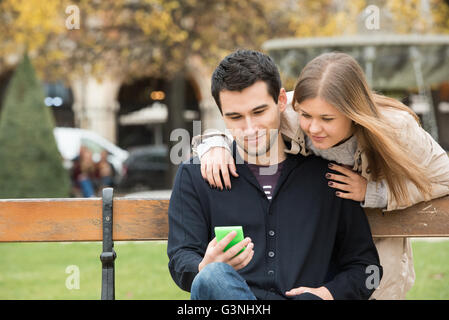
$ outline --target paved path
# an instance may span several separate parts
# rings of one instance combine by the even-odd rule
[[[161,199],[169,199],[171,194],[171,190],[156,190],[152,191],[144,191],[132,193],[124,195],[123,196],[123,197],[128,198],[142,198]]]

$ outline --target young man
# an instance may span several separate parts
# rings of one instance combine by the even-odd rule
[[[271,58],[259,52],[241,49],[229,55],[219,64],[212,77],[212,93],[224,119],[227,129],[231,131],[234,139],[233,154],[241,178],[232,180],[233,189],[225,192],[210,188],[201,175],[199,161],[190,160],[179,167],[172,193],[169,210],[169,235],[167,252],[169,257],[169,269],[173,279],[183,290],[191,291],[191,299],[368,299],[375,289],[367,277],[376,278],[378,284],[382,275],[382,270],[366,217],[359,204],[338,197],[328,188],[325,176],[329,162],[314,156],[306,157],[288,154],[288,148],[278,131],[280,127],[280,114],[286,110],[286,92],[281,86],[279,73]],[[214,227],[242,225],[246,238],[228,250],[222,251],[236,234],[231,233],[218,243],[214,237]],[[242,248],[247,248],[241,253],[236,255]]]

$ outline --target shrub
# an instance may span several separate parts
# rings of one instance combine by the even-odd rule
[[[26,54],[15,72],[6,90],[4,102],[0,117],[0,198],[15,198],[68,197],[70,190],[70,181],[68,173],[63,166],[62,158],[57,147],[53,132],[54,122],[52,112],[44,103],[44,90],[36,75],[30,60]]]

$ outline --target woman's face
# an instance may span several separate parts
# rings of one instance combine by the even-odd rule
[[[344,140],[350,137],[353,133],[352,121],[333,106],[321,98],[317,97],[306,100],[300,104],[296,104],[296,108],[299,114],[301,128],[311,140],[314,146],[319,149],[327,149],[332,147]]]

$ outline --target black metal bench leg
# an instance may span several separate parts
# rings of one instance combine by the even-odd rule
[[[116,257],[116,253],[113,248],[112,232],[113,230],[113,188],[104,188],[102,196],[103,201],[102,206],[102,215],[103,237],[103,250],[100,256],[100,259],[102,263],[102,279],[101,300],[115,300],[115,266],[114,262]]]

